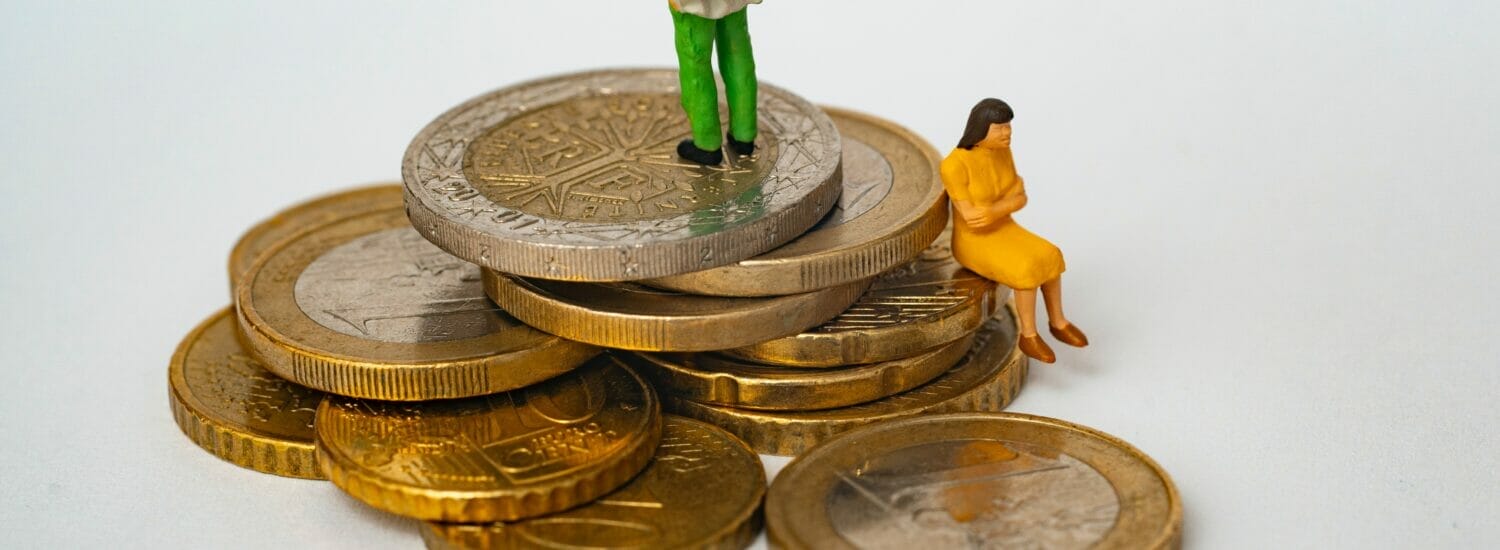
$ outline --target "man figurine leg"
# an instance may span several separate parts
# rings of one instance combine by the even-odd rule
[[[688,117],[692,131],[692,138],[678,143],[677,152],[684,159],[704,165],[719,165],[723,159],[717,92],[711,60],[718,26],[715,20],[674,10],[672,14],[674,19],[676,52],[678,56],[682,105]]]
[[[742,156],[753,153],[758,128],[757,115],[757,99],[758,85],[745,8],[717,20],[717,43],[720,69],[726,88],[726,94],[729,105],[730,130],[727,141],[731,149]]]

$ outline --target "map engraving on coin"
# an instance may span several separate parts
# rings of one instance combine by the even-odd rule
[[[472,100],[442,115],[415,138],[402,164],[411,221],[422,234],[453,255],[499,271],[540,278],[593,281],[637,280],[715,267],[760,254],[801,234],[831,209],[840,191],[841,140],[831,120],[813,105],[779,88],[762,85],[759,110],[762,130],[755,155],[729,155],[724,164],[704,167],[677,159],[674,149],[689,128],[676,98],[677,74],[668,70],[614,70],[568,75],[512,86]]]

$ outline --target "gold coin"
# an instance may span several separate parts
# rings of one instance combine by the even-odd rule
[[[618,488],[642,470],[655,452],[661,433],[661,408],[653,391],[640,377],[611,357],[602,356],[576,371],[509,393],[454,400],[408,403],[383,402],[331,397],[318,409],[316,421],[318,458],[330,480],[353,497],[379,509],[405,516],[434,521],[472,523],[516,520],[548,514],[587,503]]]
[[[948,206],[938,169],[940,157],[930,144],[903,127],[871,115],[825,107],[842,136],[843,190],[837,206],[813,228],[785,245],[758,256],[720,267],[651,280],[646,284],[687,293],[730,296],[765,296],[801,293],[873,277],[916,256],[936,238],[948,220]]]
[[[921,414],[974,411],[997,411],[1008,405],[1021,390],[1028,369],[1028,360],[1018,351],[1014,308],[1007,307],[1006,314],[988,320],[975,335],[973,344],[966,355],[950,369],[934,380],[912,390],[878,400],[849,407],[816,411],[792,412],[757,411],[704,404],[670,395],[663,395],[664,403],[671,412],[705,421],[730,431],[760,453],[787,456],[797,455],[834,435],[861,425]]]
[[[765,473],[759,457],[742,442],[717,427],[682,417],[666,416],[663,424],[661,442],[651,463],[628,484],[590,504],[557,514],[513,523],[497,523],[480,525],[427,523],[421,532],[430,549],[611,548],[691,548],[737,550],[748,546],[762,526],[761,505],[765,491]]]
[[[294,382],[335,394],[383,400],[419,400],[467,397],[519,388],[570,370],[599,352],[596,348],[542,333],[510,317],[483,297],[478,267],[447,255],[423,239],[410,225],[400,207],[346,217],[287,238],[265,253],[242,281],[238,299],[239,321],[248,346],[270,370]]]
[[[710,354],[623,354],[628,362],[649,379],[663,392],[678,398],[710,404],[748,409],[782,411],[804,411],[846,407],[883,398],[912,389],[937,377],[953,366],[971,347],[972,335],[909,358],[836,369],[801,369],[763,365]]]
[[[228,266],[232,300],[238,282],[247,272],[259,255],[278,241],[303,230],[360,213],[402,206],[403,190],[400,183],[384,183],[347,190],[320,197],[292,206],[259,223],[246,232],[235,245],[230,255]]]
[[[315,460],[313,418],[317,406],[325,398],[322,393],[292,384],[272,374],[247,354],[238,341],[234,320],[228,307],[204,321],[187,335],[174,353],[169,366],[170,405],[177,424],[193,442],[219,458],[256,471],[297,478],[323,479]]]
[[[769,492],[765,511],[771,546],[793,549],[883,548],[966,548],[982,546],[999,548],[1160,549],[1180,547],[1182,503],[1171,479],[1154,461],[1128,443],[1093,429],[1046,417],[1000,413],[963,413],[910,418],[869,426],[843,434],[793,460],[781,472]]]
[[[484,287],[491,299],[525,323],[569,339],[607,347],[641,351],[707,351],[738,347],[799,332],[834,317],[850,306],[871,283],[865,280],[802,294],[762,298],[732,298],[683,294],[630,283],[585,283],[531,279],[484,270]]]
[[[952,256],[949,233],[946,229],[917,259],[880,276],[852,306],[827,323],[801,333],[724,351],[728,355],[763,363],[802,367],[826,367],[887,361],[916,354],[972,333],[998,309],[1008,291],[964,268]]]

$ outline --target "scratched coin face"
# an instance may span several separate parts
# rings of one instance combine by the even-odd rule
[[[645,281],[649,285],[695,294],[726,296],[770,296],[807,292],[855,280],[867,279],[912,260],[939,234],[948,218],[947,202],[937,170],[939,157],[929,144],[905,129],[876,117],[835,109],[828,110],[843,139],[843,191],[835,208],[812,229],[783,246],[751,258],[720,267]]]
[[[612,491],[642,469],[653,454],[661,432],[661,414],[654,393],[638,376],[606,355],[579,370],[520,390],[476,398],[404,404],[342,398],[326,402],[317,412],[318,455],[335,484],[369,505],[400,515],[438,521],[469,523],[521,519],[563,510]]]
[[[292,477],[321,478],[313,453],[313,415],[324,394],[289,382],[274,375],[253,358],[237,341],[233,315],[226,309],[216,314],[193,331],[182,343],[170,366],[171,405],[178,424],[194,442],[222,459],[259,471]]]
[[[805,367],[832,367],[890,361],[914,355],[973,333],[1004,301],[1004,291],[994,283],[967,270],[952,257],[949,234],[946,230],[916,259],[881,275],[855,303],[833,320],[798,334],[723,352],[728,355],[769,364]]]
[[[667,416],[664,422],[661,441],[650,464],[625,486],[585,506],[549,516],[512,523],[472,524],[427,523],[421,533],[430,549],[582,548],[614,549],[665,548],[743,548],[753,539],[761,525],[761,504],[765,491],[765,475],[759,457],[733,436],[713,426],[681,417]]]
[[[680,160],[674,152],[678,142],[689,137],[689,127],[679,105],[677,72],[668,70],[613,70],[568,75],[520,84],[476,98],[440,116],[414,139],[402,163],[412,225],[437,246],[460,258],[498,271],[539,278],[582,281],[625,281],[670,275],[720,266],[770,250],[806,231],[832,209],[840,192],[841,139],[831,120],[819,109],[778,87],[761,84],[757,149],[753,155],[726,154],[725,163],[707,167]]]
[[[267,251],[242,281],[238,300],[240,323],[247,342],[269,370],[300,384],[340,395],[402,401],[466,397],[510,390],[543,380],[576,367],[598,352],[597,348],[543,333],[515,320],[484,297],[478,267],[448,255],[426,241],[410,225],[400,206],[354,215],[302,231]]]
[[[1091,429],[1044,417],[999,413],[965,413],[912,418],[853,430],[818,447],[787,466],[771,490],[768,503],[768,521],[773,540],[788,548],[1163,548],[1177,545],[1182,506],[1169,478],[1150,458],[1122,441]]]

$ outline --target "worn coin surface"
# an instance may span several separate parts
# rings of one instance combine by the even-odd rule
[[[758,411],[705,404],[664,394],[663,399],[669,411],[715,424],[735,434],[759,453],[788,456],[797,455],[834,435],[861,425],[921,414],[973,411],[998,411],[1008,405],[1021,390],[1028,369],[1028,360],[1017,348],[1017,334],[1014,309],[1007,307],[1005,312],[987,321],[974,336],[974,342],[965,356],[951,368],[934,380],[912,390],[874,401],[848,407],[815,411]]]
[[[940,157],[928,143],[908,130],[878,117],[846,110],[825,108],[839,129],[842,138],[843,190],[836,207],[812,229],[782,246],[761,255],[725,266],[647,281],[650,285],[689,293],[732,296],[758,296],[795,294],[873,277],[913,258],[937,237],[949,218],[947,200],[938,171]]]
[[[913,355],[973,333],[1004,302],[1009,290],[964,268],[952,256],[949,233],[945,232],[914,260],[879,276],[867,291],[849,308],[830,321],[801,333],[724,351],[728,355],[763,363],[803,367],[831,367],[888,361]]]
[[[760,458],[735,437],[709,424],[675,416],[665,417],[660,444],[651,463],[628,484],[590,504],[561,513],[514,523],[468,524],[427,523],[421,532],[429,549],[459,549],[587,548],[596,549],[691,548],[737,550],[748,546],[762,526],[761,505],[767,484]]]
[[[211,316],[188,334],[174,353],[169,366],[170,405],[177,424],[193,442],[219,458],[256,471],[297,478],[320,479],[324,476],[315,461],[313,420],[316,407],[325,398],[323,393],[290,383],[267,371],[240,346],[231,310],[226,308]]]
[[[1183,505],[1168,474],[1147,456],[1124,441],[1090,428],[1039,416],[999,413],[961,413],[909,418],[860,428],[839,436],[795,459],[782,470],[769,492],[766,509],[769,536],[774,546],[795,549],[1025,548],[1086,549],[1179,548]]]
[[[564,338],[606,347],[642,351],[703,351],[727,349],[794,334],[831,319],[850,306],[871,283],[867,280],[796,295],[755,298],[739,298],[693,295],[651,288],[635,283],[584,283],[524,278],[483,269],[484,289],[491,299],[525,323]]]
[[[246,232],[235,245],[230,255],[228,266],[232,300],[239,280],[243,276],[259,255],[278,241],[306,229],[360,213],[402,206],[403,189],[399,183],[385,183],[351,189],[315,198],[288,208],[259,223]]]
[[[297,383],[339,395],[386,400],[419,400],[464,397],[509,390],[531,384],[572,369],[597,353],[597,348],[534,330],[506,314],[484,297],[478,267],[444,253],[413,231],[400,207],[346,217],[285,239],[263,255],[242,281],[238,298],[239,321],[247,344],[270,370]]]
[[[683,161],[674,152],[679,141],[689,137],[689,126],[680,105],[677,70],[599,70],[517,84],[477,98],[446,112],[418,134],[404,156],[402,172],[412,224],[442,249],[482,266],[524,276],[573,281],[624,281],[666,276],[720,266],[763,253],[805,232],[833,208],[841,189],[839,135],[832,121],[818,108],[783,89],[761,84],[759,96],[760,133],[755,154],[743,157],[727,150],[724,164],[710,167]]]
[[[711,354],[668,354],[624,353],[627,361],[664,393],[679,398],[705,403],[747,409],[783,411],[805,411],[845,407],[876,400],[909,390],[930,381],[950,369],[971,348],[972,335],[908,358],[835,369],[802,369],[764,365]]]
[[[589,502],[623,485],[643,469],[655,452],[661,433],[660,405],[652,389],[640,377],[611,357],[601,356],[576,371],[513,392],[456,400],[402,403],[329,397],[318,410],[316,420],[318,458],[330,481],[360,501],[395,514],[434,521],[468,523],[516,520],[556,512]]]

